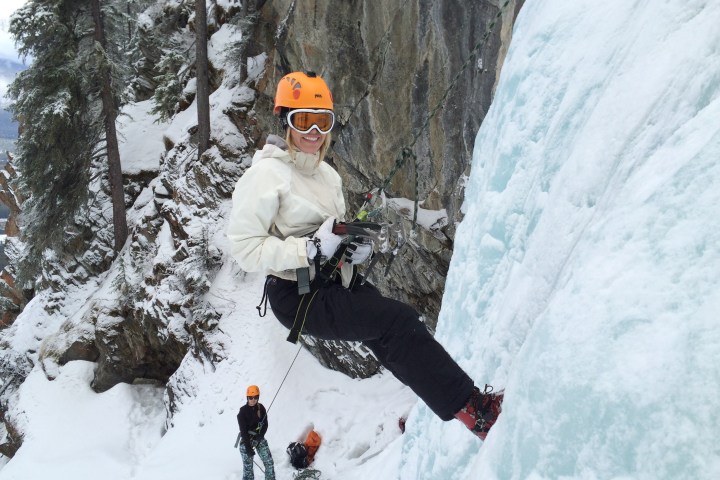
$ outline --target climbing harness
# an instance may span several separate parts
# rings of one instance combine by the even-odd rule
[[[287,339],[291,343],[297,343],[301,335],[306,320],[313,301],[320,288],[336,280],[339,270],[342,265],[342,259],[350,243],[358,236],[369,236],[381,229],[380,225],[369,222],[356,222],[352,223],[338,223],[333,226],[333,233],[337,235],[348,235],[347,239],[342,242],[331,258],[323,262],[317,247],[318,254],[314,260],[315,276],[311,283],[309,279],[309,267],[297,269],[296,273],[303,278],[303,282],[298,281],[298,287],[301,298],[295,318]],[[350,288],[354,285],[357,275],[357,269],[353,267],[353,274],[350,284]]]
[[[266,316],[267,309],[268,297],[267,293],[268,289],[269,277],[266,277],[264,284],[262,296],[260,302],[256,307],[258,311],[258,315],[262,318],[262,317]]]

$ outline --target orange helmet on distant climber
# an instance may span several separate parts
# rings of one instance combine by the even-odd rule
[[[303,108],[324,109],[333,110],[333,100],[331,92],[324,80],[313,72],[293,72],[286,75],[280,80],[277,87],[273,112],[276,116],[281,113],[282,108],[286,108],[291,110]]]
[[[250,397],[251,396],[259,396],[260,392],[259,387],[255,385],[252,385],[247,388],[247,391],[246,396]]]

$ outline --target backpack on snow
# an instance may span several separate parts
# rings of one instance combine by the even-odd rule
[[[293,467],[298,469],[305,468],[309,465],[308,458],[308,452],[306,447],[303,443],[299,442],[293,442],[289,444],[286,450],[290,458],[290,462]]]
[[[312,429],[308,434],[304,443],[307,451],[308,465],[312,464],[314,460],[315,455],[321,444],[321,438],[319,434]]]

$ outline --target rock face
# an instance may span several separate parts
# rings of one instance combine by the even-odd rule
[[[330,156],[344,180],[351,213],[357,210],[365,192],[384,185],[387,195],[420,201],[424,209],[443,212],[439,221],[430,228],[416,228],[417,235],[404,250],[387,278],[378,275],[375,280],[381,289],[418,307],[433,328],[439,309],[456,226],[461,219],[464,179],[468,173],[477,130],[489,106],[514,19],[521,2],[400,0],[385,2],[281,1],[267,2],[262,11],[254,45],[262,49],[272,44],[263,81],[256,86],[263,96],[255,109],[262,125],[274,125],[268,116],[276,82],[285,71],[313,70],[327,80],[332,90],[340,124],[334,132],[335,143]],[[385,214],[392,220],[403,218],[406,230],[412,230],[412,210],[395,209]],[[412,154],[403,158],[404,147]]]
[[[212,365],[225,357],[216,327],[220,314],[202,299],[214,274],[228,258],[208,238],[225,230],[225,208],[236,182],[267,134],[280,132],[278,120],[271,115],[275,86],[286,71],[311,69],[326,78],[333,91],[339,121],[329,159],[343,178],[349,212],[357,211],[365,192],[381,186],[388,196],[398,199],[380,210],[384,220],[403,226],[409,240],[385,277],[385,264],[378,267],[373,280],[385,293],[414,305],[432,330],[435,326],[451,254],[456,225],[461,219],[464,179],[468,173],[476,133],[489,105],[515,17],[523,1],[402,0],[357,2],[276,0],[256,2],[260,8],[248,28],[247,54],[263,64],[248,86],[239,85],[225,65],[211,65],[211,85],[230,91],[228,104],[216,105],[211,148],[198,158],[193,127],[181,139],[168,139],[159,171],[126,179],[128,213],[134,220],[128,245],[118,258],[112,259],[111,220],[100,210],[87,216],[76,241],[47,264],[39,289],[45,311],[63,315],[64,290],[96,282],[96,292],[89,294],[81,314],[73,315],[29,352],[16,352],[0,337],[0,370],[12,380],[1,385],[0,454],[13,455],[23,438],[6,407],[36,361],[51,379],[57,366],[78,358],[98,363],[92,387],[101,392],[120,382],[152,380],[166,385],[169,417],[193,389],[181,365],[190,356]],[[368,377],[379,369],[376,360],[361,346],[307,338],[305,344],[323,364],[354,377]],[[175,30],[176,35],[192,35],[187,5],[161,1],[149,10],[155,25]],[[140,98],[147,98],[152,90],[153,45],[143,45],[148,58],[138,79]],[[210,18],[216,32],[236,14],[215,7]],[[412,225],[415,198],[431,221]],[[96,186],[101,196],[108,196],[105,184]],[[14,290],[14,304],[23,302]],[[12,324],[13,315],[0,328]],[[155,31],[156,36],[174,34]]]

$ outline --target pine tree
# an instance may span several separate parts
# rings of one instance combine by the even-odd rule
[[[20,173],[16,186],[26,199],[22,207],[21,232],[26,250],[17,268],[21,279],[34,279],[46,249],[61,251],[68,235],[80,235],[88,200],[92,166],[105,162],[111,185],[114,217],[115,249],[121,248],[127,235],[124,198],[117,141],[113,134],[117,114],[122,103],[122,85],[127,85],[131,70],[126,52],[133,41],[133,25],[128,18],[128,6],[132,4],[131,12],[147,2],[110,0],[88,2],[81,0],[30,0],[11,18],[10,31],[15,37],[20,54],[33,59],[31,66],[19,74],[9,88],[12,112],[21,125],[22,131],[17,143],[17,156],[15,163]]]
[[[177,113],[179,104],[182,100],[185,81],[187,80],[183,74],[183,67],[187,61],[181,54],[171,50],[162,55],[157,66],[159,73],[152,78],[157,84],[153,96],[154,106],[150,113],[156,114],[161,121],[168,120]]]
[[[141,97],[152,96],[154,105],[152,112],[158,116],[160,120],[166,120],[173,117],[176,113],[189,105],[194,94],[185,94],[186,83],[193,77],[195,45],[185,33],[188,21],[193,11],[192,2],[185,1],[164,10],[162,16],[154,19],[151,25],[141,25],[138,29],[138,47],[141,52],[140,58],[134,63],[135,76],[132,86],[136,94]]]
[[[22,280],[35,277],[45,250],[61,248],[67,229],[73,229],[75,217],[87,201],[90,166],[94,158],[100,154],[98,147],[102,138],[102,125],[98,120],[97,103],[86,94],[90,90],[89,79],[83,73],[86,67],[87,53],[82,51],[82,44],[92,32],[91,17],[81,14],[87,3],[81,0],[31,0],[11,18],[10,32],[15,36],[20,55],[33,57],[32,65],[18,75],[8,90],[13,101],[11,109],[16,119],[20,122],[22,131],[17,143],[15,165],[20,173],[16,186],[26,199],[22,207],[21,225],[22,237],[28,248],[17,270]]]
[[[128,232],[121,165],[116,127],[116,120],[118,115],[119,103],[117,96],[117,88],[114,87],[112,79],[112,62],[108,54],[103,15],[100,4],[100,0],[91,0],[91,8],[94,26],[95,55],[97,60],[97,69],[94,76],[96,84],[98,84],[102,107],[102,112],[105,134],[105,139],[108,162],[108,173],[113,209],[114,247],[116,252],[121,250],[127,238]]]

